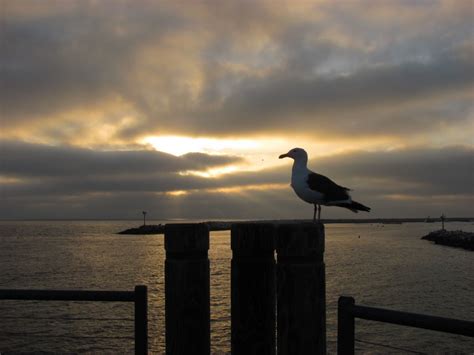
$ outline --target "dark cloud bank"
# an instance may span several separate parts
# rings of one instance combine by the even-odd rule
[[[45,146],[14,142],[5,142],[0,146],[4,158],[0,166],[0,175],[7,179],[1,188],[2,204],[0,211],[1,218],[131,218],[145,208],[156,218],[215,218],[222,217],[263,218],[305,217],[311,208],[296,198],[290,188],[275,188],[258,189],[251,186],[270,184],[285,184],[289,181],[290,165],[256,172],[241,172],[212,179],[179,173],[190,170],[205,170],[212,167],[241,162],[240,158],[225,156],[211,156],[203,154],[189,154],[179,157],[153,151],[119,151],[99,152],[83,149]],[[411,149],[372,153],[359,151],[310,161],[310,165],[314,170],[327,175],[343,185],[354,188],[353,197],[370,205],[374,210],[373,216],[383,217],[398,216],[421,216],[442,212],[456,214],[470,212],[474,197],[473,180],[474,152],[472,148],[455,146],[441,149]],[[350,217],[347,213],[328,208],[329,216]],[[165,192],[184,190],[189,193],[181,196],[171,196]],[[243,187],[241,191],[219,191],[218,188]]]

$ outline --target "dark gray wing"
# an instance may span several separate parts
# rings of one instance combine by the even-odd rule
[[[310,189],[319,192],[323,194],[326,201],[334,201],[345,200],[349,198],[347,191],[351,190],[341,186],[337,184],[325,176],[313,172],[308,175],[307,182]]]

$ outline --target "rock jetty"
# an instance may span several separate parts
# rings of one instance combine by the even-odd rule
[[[164,228],[165,226],[161,224],[157,225],[144,225],[140,226],[140,227],[127,229],[117,233],[120,234],[143,235],[152,234],[163,234],[164,232]]]
[[[420,238],[432,241],[437,244],[461,248],[469,250],[474,251],[474,233],[470,232],[465,232],[460,230],[454,231],[441,230],[437,230],[432,232],[427,235]]]
[[[127,229],[123,231],[116,233],[118,234],[133,235],[145,235],[160,234],[164,234],[165,228],[165,224],[160,224],[158,225],[143,225],[139,227]],[[203,223],[207,224],[210,231],[215,231],[230,230],[232,222],[209,221]]]

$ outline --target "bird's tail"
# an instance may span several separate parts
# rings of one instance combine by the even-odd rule
[[[360,211],[370,212],[371,208],[368,207],[362,204],[355,201],[351,201],[351,203],[344,203],[338,204],[335,206],[343,207],[351,210],[352,212],[357,213]]]

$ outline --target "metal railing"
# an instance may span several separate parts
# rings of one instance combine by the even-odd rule
[[[78,290],[36,290],[14,289],[0,289],[0,300],[28,300],[51,301],[86,301],[93,302],[97,301],[106,302],[134,302],[134,318],[135,354],[147,354],[148,343],[147,296],[147,287],[142,285],[137,285],[133,291],[100,291]]]
[[[394,324],[450,333],[472,337],[474,337],[474,322],[412,313],[384,309],[364,306],[356,305],[353,297],[341,296],[338,301],[338,342],[337,344],[338,354],[345,355],[354,354],[355,330],[355,318],[363,319]]]

